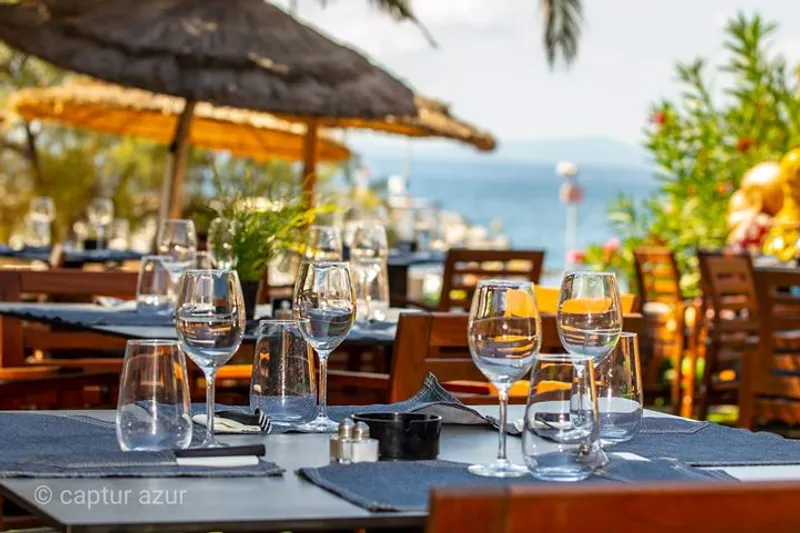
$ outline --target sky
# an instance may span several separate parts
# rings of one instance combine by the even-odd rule
[[[638,144],[652,103],[663,97],[675,97],[680,89],[674,81],[674,64],[701,56],[719,61],[724,58],[722,50],[723,30],[726,20],[737,12],[757,13],[782,25],[774,40],[775,49],[800,60],[800,0],[584,0],[585,20],[578,61],[569,69],[549,70],[542,46],[542,19],[538,0],[413,0],[416,13],[437,39],[439,47],[433,50],[416,27],[409,23],[398,23],[369,6],[368,0],[329,0],[324,10],[317,0],[299,0],[299,18],[352,45],[421,92],[450,103],[456,115],[494,133],[501,141],[600,137]],[[286,6],[290,0],[281,0],[276,3]]]

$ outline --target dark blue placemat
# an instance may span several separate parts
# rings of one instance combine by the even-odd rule
[[[650,458],[672,458],[696,466],[747,466],[800,464],[800,442],[783,438],[778,434],[730,428],[712,423],[701,423],[669,418],[645,418],[647,425],[651,430],[642,432],[632,440],[615,446],[612,451],[629,452]]]
[[[447,486],[485,486],[519,484],[539,484],[546,483],[530,477],[511,479],[486,478],[473,475],[467,471],[468,464],[443,461],[398,461],[394,462],[360,463],[349,465],[330,465],[322,467],[301,469],[298,473],[315,484],[353,503],[371,511],[395,511],[422,512],[427,509],[429,492],[432,488]],[[620,482],[709,481],[734,480],[723,472],[698,470],[671,460],[641,461],[626,461],[612,456],[610,464],[582,483],[597,484]]]
[[[89,328],[96,326],[174,326],[174,318],[170,315],[158,315],[141,313],[127,306],[123,309],[116,309],[112,307],[103,307],[90,304],[27,303],[0,303],[0,314],[5,314],[24,319],[35,320],[55,324],[63,324],[83,328]]]
[[[115,423],[78,415],[57,415],[37,413],[0,413],[0,477],[65,477],[88,478],[119,477],[244,477],[278,475],[284,472],[277,464],[261,460],[257,466],[231,467],[189,466],[179,466],[172,451],[154,452],[122,452],[116,440]],[[193,444],[203,435],[197,435]]]

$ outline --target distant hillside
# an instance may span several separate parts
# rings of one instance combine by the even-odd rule
[[[637,145],[606,138],[577,138],[571,139],[537,140],[517,140],[500,142],[497,150],[490,154],[484,154],[454,142],[435,140],[419,140],[411,141],[411,151],[413,158],[482,160],[552,164],[566,159],[580,165],[627,167],[645,167],[650,166],[648,153]],[[367,157],[403,157],[406,152],[408,141],[394,137],[354,136],[347,141],[358,152]]]

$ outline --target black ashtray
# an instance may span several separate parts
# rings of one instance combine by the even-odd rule
[[[352,417],[355,422],[362,421],[370,427],[370,436],[379,441],[379,460],[431,460],[437,458],[439,451],[439,440],[442,423],[442,416],[416,413],[381,412],[383,413],[362,413],[356,414]]]

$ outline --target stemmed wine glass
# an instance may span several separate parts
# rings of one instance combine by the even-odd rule
[[[221,445],[214,436],[215,377],[218,369],[230,360],[241,344],[246,325],[244,301],[240,282],[236,272],[227,270],[187,270],[182,276],[178,292],[175,316],[178,335],[182,348],[204,373],[207,387],[207,429],[203,447],[216,447]]]
[[[296,319],[302,319],[298,323],[301,334],[318,354],[320,372],[318,413],[316,419],[297,428],[303,431],[314,432],[335,432],[339,426],[327,417],[327,364],[329,356],[349,334],[355,318],[356,306],[349,265],[343,262],[305,260],[301,263],[294,291],[294,302],[293,309]]]
[[[193,265],[197,248],[197,236],[193,221],[184,219],[170,219],[163,222],[160,227],[157,238],[157,250],[159,255],[167,256],[171,259],[164,263],[176,283],[182,273]]]
[[[114,207],[112,199],[96,197],[89,204],[87,208],[87,217],[90,223],[95,227],[97,236],[97,249],[104,249],[105,233],[106,227],[111,223],[114,217]]]
[[[526,467],[513,464],[506,457],[506,429],[508,391],[512,384],[523,377],[530,369],[539,351],[541,344],[541,322],[536,303],[533,283],[526,281],[484,280],[478,282],[472,301],[468,325],[468,342],[473,361],[480,370],[497,389],[500,403],[500,421],[498,455],[494,463],[486,465],[471,465],[468,472],[481,476],[506,478],[523,476],[529,473]]]
[[[557,329],[562,344],[569,354],[578,359],[591,359],[595,368],[613,351],[620,338],[623,320],[619,288],[616,277],[613,273],[585,271],[575,271],[567,274],[563,277],[557,313]],[[576,375],[581,372],[582,366],[576,364]]]
[[[341,261],[343,257],[343,248],[341,232],[339,228],[334,226],[328,226],[314,225],[309,228],[307,244],[304,256],[306,259],[322,261]]]
[[[234,267],[233,252],[233,225],[229,220],[218,217],[211,221],[208,231],[208,249],[211,253],[218,268],[223,269],[230,269]]]

